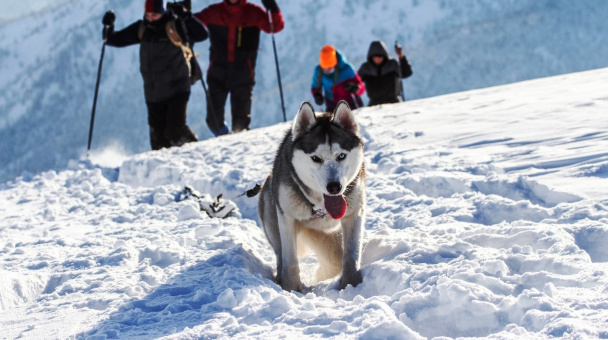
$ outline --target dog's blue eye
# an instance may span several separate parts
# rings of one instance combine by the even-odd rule
[[[344,160],[346,158],[346,154],[342,153],[337,156],[337,160]]]
[[[315,155],[316,156],[311,156],[312,161],[316,163],[322,163],[322,162],[321,158]]]

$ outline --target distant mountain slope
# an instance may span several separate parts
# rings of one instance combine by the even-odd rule
[[[408,100],[546,76],[607,66],[608,28],[604,23],[608,13],[608,1],[529,0],[513,1],[467,0],[448,2],[439,0],[319,1],[306,0],[295,2],[279,1],[286,21],[285,31],[275,35],[278,51],[288,119],[292,118],[299,103],[310,98],[309,87],[319,48],[326,43],[335,44],[357,68],[364,60],[371,40],[381,39],[391,46],[396,39],[402,43],[414,69],[414,76],[404,81]],[[0,165],[0,182],[29,171],[33,172],[65,165],[69,159],[79,158],[85,151],[96,74],[101,48],[101,15],[112,7],[117,13],[117,28],[122,28],[142,16],[142,1],[126,2],[118,0],[89,1],[75,0],[53,9],[0,25]],[[127,154],[149,150],[146,112],[138,66],[138,47],[120,49],[108,48],[105,57],[92,148],[119,145]],[[271,39],[264,33],[259,54],[253,109],[253,128],[265,126],[282,121],[282,116]],[[201,84],[193,87],[189,110],[189,123],[201,139],[211,137],[204,121],[204,98]],[[201,65],[206,69],[208,41],[194,47],[200,54]],[[193,0],[194,9],[201,9],[212,2]]]
[[[4,6],[0,14],[0,24],[1,24],[22,18],[30,15],[34,13],[47,10],[51,8],[58,7],[71,0],[28,0],[26,1],[21,1],[18,5],[14,5]]]

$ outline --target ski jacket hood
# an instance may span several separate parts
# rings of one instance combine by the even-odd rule
[[[336,56],[337,62],[336,67],[340,68],[344,67],[344,66],[347,62],[346,58],[344,56],[340,51],[336,50]]]
[[[367,59],[368,61],[373,62],[372,59],[375,56],[381,56],[385,58],[385,60],[389,59],[388,50],[384,42],[382,41],[373,41],[370,45],[368,52]]]

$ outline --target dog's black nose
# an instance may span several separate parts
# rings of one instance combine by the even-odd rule
[[[331,182],[327,184],[326,188],[329,194],[335,195],[340,193],[342,186],[339,182]]]

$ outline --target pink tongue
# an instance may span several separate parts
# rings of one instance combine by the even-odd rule
[[[333,219],[341,219],[344,215],[346,211],[347,204],[342,195],[324,195],[324,204],[325,208],[329,214]]]

